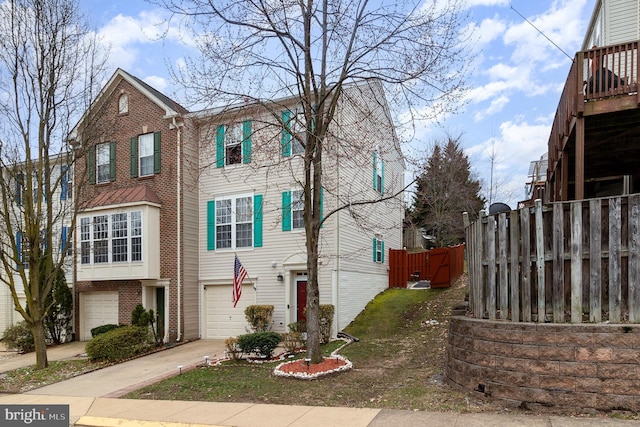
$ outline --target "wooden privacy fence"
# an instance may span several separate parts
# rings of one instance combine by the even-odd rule
[[[430,288],[439,288],[448,287],[456,281],[464,271],[464,244],[451,247],[433,249],[429,251],[408,254],[406,250],[389,250],[389,288],[398,287],[406,288],[408,281],[426,280],[430,281]]]
[[[469,289],[469,307],[474,317],[529,322],[579,323],[584,322],[640,322],[640,195],[555,203],[544,207],[539,199],[532,207],[488,217],[481,214],[479,221],[469,224],[465,213],[468,255]]]

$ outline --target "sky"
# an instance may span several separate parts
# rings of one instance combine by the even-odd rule
[[[524,199],[530,163],[546,153],[550,130],[556,109],[573,57],[581,48],[587,25],[596,0],[464,0],[470,17],[467,24],[473,35],[469,48],[472,54],[469,59],[471,72],[467,78],[468,90],[457,113],[418,127],[411,145],[425,151],[448,136],[460,136],[461,147],[470,160],[473,176],[481,181],[486,201],[508,203],[514,210],[518,201]],[[107,65],[107,79],[119,66],[177,101],[181,101],[176,85],[171,79],[169,69],[178,67],[186,55],[197,55],[192,42],[181,30],[179,20],[166,25],[167,13],[155,5],[139,0],[82,0],[81,5],[102,41],[111,50]]]

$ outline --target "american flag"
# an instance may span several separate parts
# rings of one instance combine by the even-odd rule
[[[233,298],[234,308],[235,308],[241,296],[242,290],[242,281],[247,277],[247,272],[239,260],[237,256],[235,256],[234,267],[233,293]]]

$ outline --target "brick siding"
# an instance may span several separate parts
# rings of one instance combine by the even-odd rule
[[[177,163],[176,148],[177,131],[170,128],[170,121],[165,117],[165,110],[161,108],[135,89],[128,81],[121,79],[106,101],[102,123],[95,126],[102,130],[98,142],[116,142],[116,178],[114,182],[92,185],[86,184],[85,161],[81,160],[77,162],[75,171],[76,183],[84,181],[77,195],[83,200],[91,200],[99,193],[143,184],[150,188],[162,202],[160,210],[160,275],[162,279],[170,279],[169,292],[169,340],[173,341],[177,339],[177,247],[177,228],[176,177]],[[161,172],[150,177],[130,178],[130,139],[140,134],[161,131]],[[141,283],[137,281],[127,281],[101,282],[76,282],[75,297],[78,302],[79,293],[94,290],[119,290],[119,322],[130,324],[131,313],[136,304],[141,303]],[[118,114],[118,100],[121,93],[127,93],[129,102],[128,114]],[[75,329],[79,329],[79,308],[76,306]]]
[[[545,324],[501,322],[453,316],[450,323],[445,371],[448,383],[477,394],[484,387],[483,395],[504,400],[517,405],[531,403],[555,407],[592,408],[600,410],[620,409],[634,411],[640,411],[640,325],[600,324]]]

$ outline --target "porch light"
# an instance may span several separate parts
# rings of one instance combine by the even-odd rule
[[[284,277],[282,273],[278,273],[277,277],[277,281],[279,282],[283,282],[284,281]]]

